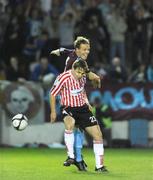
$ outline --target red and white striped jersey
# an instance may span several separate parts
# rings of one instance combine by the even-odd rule
[[[71,72],[71,70],[67,70],[69,71],[64,72],[57,77],[55,81],[51,90],[51,95],[55,96],[59,94],[60,94],[61,98],[61,105],[73,107],[78,107],[82,106],[86,103],[85,100],[85,92],[84,87],[86,82],[86,78],[85,76],[79,80],[75,79]]]

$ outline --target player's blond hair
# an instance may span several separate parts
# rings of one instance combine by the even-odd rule
[[[74,42],[74,47],[75,49],[80,47],[81,44],[90,44],[90,43],[89,39],[86,38],[82,36],[78,36]]]

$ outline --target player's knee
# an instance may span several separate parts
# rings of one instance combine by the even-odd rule
[[[71,132],[74,128],[74,123],[72,122],[70,123],[65,123],[65,127],[67,130],[71,130]]]
[[[74,127],[73,125],[65,125],[65,127],[68,131],[69,130],[73,131]]]
[[[65,128],[68,130],[73,130],[74,128],[75,122],[73,118],[69,116],[66,116],[64,119]]]

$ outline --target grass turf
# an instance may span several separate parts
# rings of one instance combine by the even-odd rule
[[[153,180],[153,150],[149,149],[105,149],[105,163],[109,170],[109,173],[96,173],[94,170],[95,165],[94,161],[94,157],[93,153],[91,149],[84,149],[83,152],[86,161],[88,165],[88,172],[79,172],[75,166],[67,167],[63,167],[63,162],[66,158],[66,154],[65,150],[57,149],[39,149],[23,148],[19,149],[13,148],[0,148],[0,180],[112,180],[116,180],[120,179],[124,180]]]

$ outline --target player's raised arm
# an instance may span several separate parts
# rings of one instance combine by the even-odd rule
[[[73,49],[68,49],[61,47],[61,48],[54,50],[53,49],[50,53],[50,55],[54,55],[58,56],[63,55],[67,55],[73,51]]]

